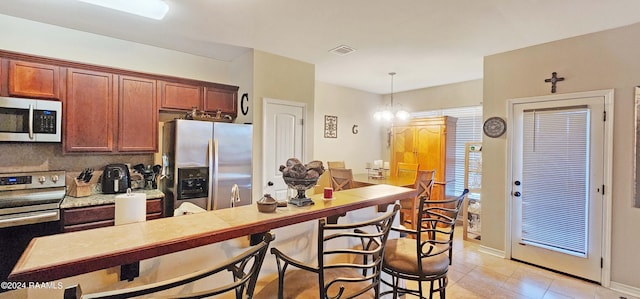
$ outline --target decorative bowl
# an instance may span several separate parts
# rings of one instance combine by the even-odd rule
[[[283,176],[284,182],[291,188],[297,190],[297,196],[289,200],[289,203],[294,205],[299,206],[313,205],[314,203],[311,199],[306,197],[305,191],[311,188],[317,184],[318,178],[307,178],[301,179]]]
[[[306,178],[302,179],[283,176],[283,179],[286,184],[291,188],[297,190],[307,190],[311,188],[317,184],[318,178]]]

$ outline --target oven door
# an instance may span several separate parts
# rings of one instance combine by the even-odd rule
[[[31,212],[15,214],[5,215],[0,216],[0,228],[10,227],[17,226],[21,226],[31,224],[47,222],[56,221],[60,220],[60,213],[59,209],[50,209],[52,210],[47,210]]]
[[[9,226],[0,228],[0,281],[7,281],[9,275],[23,253],[33,238],[61,233],[61,226],[59,220],[43,222],[14,226]],[[1,221],[7,221],[3,224],[9,223],[14,224],[20,222],[24,223],[34,221],[43,221],[56,218],[53,212],[32,212],[39,214],[37,215],[31,213],[24,213],[32,215],[23,215],[12,220],[3,219],[7,216],[5,215]],[[0,293],[11,290],[6,288],[0,288]]]

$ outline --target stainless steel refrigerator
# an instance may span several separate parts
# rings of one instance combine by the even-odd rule
[[[166,176],[161,183],[161,188],[166,196],[165,215],[173,215],[173,211],[185,202],[189,202],[207,210],[212,210],[250,204],[252,199],[252,125],[229,123],[175,119],[164,124],[162,153],[163,161],[163,172]]]

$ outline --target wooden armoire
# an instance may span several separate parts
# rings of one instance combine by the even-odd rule
[[[456,118],[447,116],[413,119],[409,123],[393,124],[391,131],[390,161],[391,173],[396,173],[397,162],[415,163],[419,164],[419,170],[436,170],[434,186],[431,199],[443,199],[447,196],[454,196],[453,192],[455,179],[455,150]]]

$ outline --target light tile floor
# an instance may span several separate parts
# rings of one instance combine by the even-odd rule
[[[592,283],[525,264],[487,254],[479,251],[479,243],[466,241],[461,239],[462,231],[456,231],[454,244],[453,262],[449,270],[449,283],[447,287],[447,298],[454,299],[479,298],[540,299],[565,299],[569,298],[582,299],[640,299],[626,294],[620,294]],[[418,297],[406,295],[406,299]],[[428,290],[428,283],[424,285]]]

